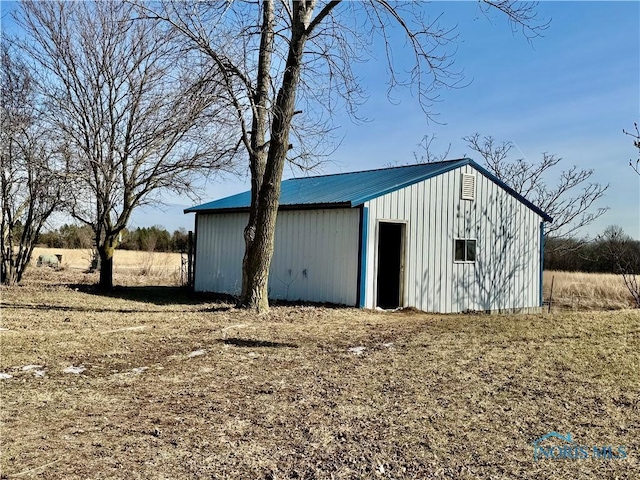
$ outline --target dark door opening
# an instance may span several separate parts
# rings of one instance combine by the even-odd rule
[[[380,223],[378,234],[378,260],[377,283],[377,306],[384,309],[394,309],[401,306],[402,280],[402,258],[403,236],[404,224],[398,223]]]

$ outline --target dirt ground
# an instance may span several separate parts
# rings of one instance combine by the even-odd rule
[[[259,316],[206,296],[191,294],[176,286],[119,286],[110,296],[95,292],[90,278],[73,272],[31,273],[23,287],[1,288],[0,354],[0,475],[4,478],[77,479],[331,479],[387,478],[508,479],[635,479],[640,478],[640,313],[636,310],[569,312],[533,315],[433,315],[414,311],[384,312],[302,305],[275,306],[269,314]],[[571,444],[553,437],[539,443],[551,457],[534,458],[536,440],[549,433],[571,434]],[[562,456],[576,447],[585,447],[588,458]],[[596,452],[612,452],[598,458]]]

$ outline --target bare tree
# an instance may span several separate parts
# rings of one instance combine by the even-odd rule
[[[100,260],[100,288],[109,289],[113,287],[113,255],[120,233],[126,227],[133,210],[142,205],[159,203],[166,192],[194,192],[202,175],[229,168],[238,144],[237,138],[229,134],[225,111],[216,107],[221,94],[217,85],[205,79],[205,66],[187,52],[181,51],[171,30],[161,29],[156,22],[138,18],[134,6],[120,2],[24,2],[16,18],[28,36],[21,44],[39,70],[40,85],[47,100],[46,111],[52,126],[64,137],[70,162],[70,182],[68,186],[73,195],[70,211],[76,219],[92,227]]]
[[[3,36],[1,48],[1,128],[0,132],[1,146],[0,199],[2,212],[0,246],[1,261],[0,282],[9,285],[20,282],[31,257],[37,239],[45,223],[55,209],[60,205],[62,188],[60,157],[56,155],[54,143],[41,123],[36,109],[38,101],[30,71],[15,51],[11,50],[8,42]]]
[[[371,0],[362,2],[266,0],[262,2],[202,2],[164,1],[160,8],[139,2],[150,18],[160,19],[170,24],[188,40],[189,44],[209,57],[217,75],[223,79],[236,119],[241,140],[247,154],[251,176],[251,201],[248,224],[243,232],[246,244],[240,305],[260,311],[268,310],[267,285],[283,169],[289,161],[308,168],[311,153],[317,154],[332,126],[331,115],[337,108],[344,108],[356,118],[357,107],[366,97],[353,68],[354,64],[371,58],[371,46],[376,38],[382,41],[386,52],[389,92],[398,87],[411,87],[428,118],[440,88],[461,86],[462,75],[453,68],[452,51],[447,47],[455,37],[454,29],[442,27],[437,14],[429,18],[426,5],[418,2],[390,2],[386,0]],[[509,1],[488,1],[483,6],[497,8],[506,14],[514,26],[522,26],[527,35],[534,36],[547,26],[536,21],[534,3]],[[413,63],[407,65],[399,62],[393,54],[394,49],[408,49]]]
[[[575,165],[566,170],[557,171],[556,167],[561,163],[561,158],[549,153],[543,153],[542,158],[538,163],[532,163],[522,158],[509,158],[513,146],[511,142],[496,142],[492,136],[484,137],[477,133],[464,138],[470,148],[480,154],[488,170],[520,194],[539,207],[553,218],[553,222],[546,229],[546,234],[551,237],[565,238],[574,234],[581,228],[589,225],[606,212],[609,208],[596,208],[594,204],[602,197],[609,186],[591,182],[592,169],[581,169]],[[548,181],[551,174],[557,179],[555,185],[549,185]]]
[[[629,164],[634,171],[640,176],[640,131],[636,122],[634,122],[634,126],[635,132],[629,132],[623,129],[623,133],[631,137],[632,137],[634,145],[638,151],[638,157],[635,161],[631,159],[629,160]]]
[[[625,233],[621,227],[615,225],[607,227],[602,235],[598,237],[597,242],[602,250],[607,261],[611,263],[615,272],[621,276],[625,286],[631,295],[636,308],[640,308],[640,284],[638,280],[638,275],[640,275],[640,259],[637,246],[634,247],[634,240]]]

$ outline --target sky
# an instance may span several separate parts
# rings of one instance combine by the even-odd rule
[[[640,178],[628,167],[629,160],[638,157],[631,138],[623,134],[622,129],[631,130],[640,117],[640,2],[553,2],[549,1],[538,4],[539,18],[552,21],[543,36],[529,41],[519,32],[514,33],[499,11],[485,17],[474,2],[435,2],[424,6],[435,13],[443,12],[442,21],[453,26],[457,24],[456,65],[463,70],[468,87],[440,92],[440,101],[433,108],[438,123],[428,120],[410,91],[396,91],[392,102],[387,98],[386,73],[383,61],[372,60],[358,68],[370,98],[358,112],[368,122],[356,124],[345,115],[336,119],[342,143],[317,173],[324,174],[361,170],[413,163],[421,151],[419,144],[424,135],[435,136],[430,149],[436,154],[447,150],[450,144],[449,158],[469,157],[480,162],[478,155],[468,149],[462,138],[476,133],[493,136],[496,140],[514,142],[513,154],[532,162],[538,161],[546,151],[563,158],[559,170],[574,166],[594,170],[592,181],[610,185],[605,196],[596,206],[610,208],[603,216],[578,235],[593,238],[610,225],[619,225],[632,237],[640,240]],[[133,218],[134,222],[163,222],[168,226],[171,217],[188,229],[193,229],[193,215],[180,219],[182,206],[192,204],[188,201],[169,206],[156,217],[151,210]],[[208,185],[203,202],[248,190],[248,178],[227,178]],[[285,171],[285,177],[300,176],[299,172]],[[553,184],[559,171],[546,180]]]
[[[542,36],[529,41],[519,32],[513,32],[502,14],[496,11],[486,16],[479,10],[476,2],[425,2],[425,9],[432,16],[442,13],[442,24],[457,27],[455,63],[464,73],[468,87],[439,91],[441,101],[433,106],[437,122],[427,120],[415,97],[408,91],[395,91],[392,103],[387,97],[387,75],[379,46],[374,46],[379,58],[355,67],[370,98],[358,111],[368,122],[356,123],[340,112],[334,120],[342,141],[330,158],[314,174],[329,174],[413,163],[421,151],[419,144],[425,135],[434,136],[430,151],[437,154],[450,148],[448,158],[470,157],[480,163],[481,159],[467,148],[461,137],[478,133],[514,143],[513,154],[535,163],[546,152],[562,157],[561,170],[574,166],[594,170],[592,181],[610,186],[597,207],[609,207],[608,212],[579,234],[593,238],[611,224],[619,225],[632,237],[640,240],[640,177],[628,167],[629,160],[638,156],[631,139],[622,130],[632,130],[634,122],[640,122],[640,2],[566,2],[544,1],[538,5],[538,18],[552,22]],[[194,204],[187,197],[167,199],[168,205],[160,209],[139,210],[133,214],[132,227],[161,225],[170,230],[180,228],[193,229],[193,214],[184,215],[181,210]],[[202,203],[248,190],[249,177],[227,177],[209,183],[202,197]],[[300,176],[300,172],[285,170],[285,177]],[[409,54],[401,51],[395,55]]]

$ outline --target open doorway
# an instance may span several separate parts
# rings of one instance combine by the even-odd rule
[[[385,309],[394,309],[402,306],[402,302],[403,256],[405,223],[380,222],[378,230],[378,243],[377,256],[378,266],[377,271],[376,306]]]

